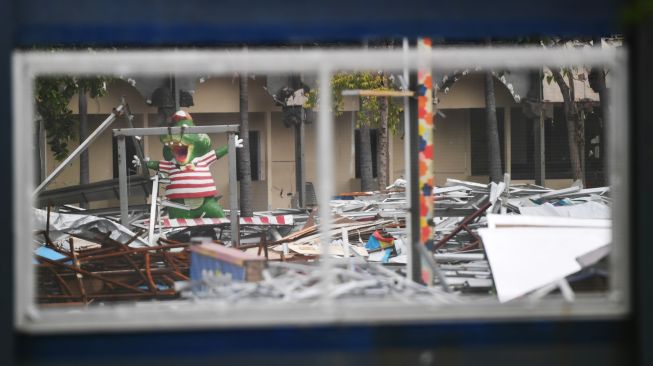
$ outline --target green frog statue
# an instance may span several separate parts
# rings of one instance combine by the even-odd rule
[[[225,216],[222,208],[218,201],[218,192],[209,168],[211,164],[228,153],[228,145],[212,150],[211,145],[211,138],[206,134],[185,134],[178,135],[170,134],[161,136],[160,139],[163,144],[163,155],[165,160],[155,161],[146,158],[142,160],[149,169],[158,171],[168,175],[170,182],[165,189],[166,199],[187,206],[190,210],[180,208],[168,207],[169,218],[220,218]],[[194,126],[191,115],[184,111],[178,111],[172,117],[172,126],[181,127],[189,127]],[[137,167],[141,167],[141,160],[134,155],[133,165]],[[235,135],[236,148],[242,147],[242,140]]]

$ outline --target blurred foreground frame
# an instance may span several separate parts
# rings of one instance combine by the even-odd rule
[[[158,329],[238,327],[301,324],[345,324],[414,322],[426,320],[576,318],[590,317],[621,318],[629,311],[629,228],[628,185],[627,62],[625,49],[585,49],[504,47],[500,48],[436,48],[426,53],[417,49],[391,50],[288,50],[68,52],[15,52],[13,60],[14,120],[14,155],[29,163],[14,165],[14,203],[16,272],[15,321],[17,329],[33,332],[84,332],[99,330]],[[338,71],[386,70],[397,73],[415,73],[420,67],[434,70],[531,69],[551,65],[601,66],[610,69],[613,81],[608,120],[608,170],[612,208],[612,230],[605,231],[605,224],[579,222],[570,226],[590,228],[604,243],[578,254],[578,263],[590,265],[607,253],[604,247],[611,242],[609,286],[607,292],[585,296],[573,293],[561,278],[520,299],[504,303],[460,297],[442,282],[443,263],[459,261],[466,253],[425,255],[422,266],[438,273],[439,286],[425,286],[407,279],[391,267],[369,262],[348,240],[365,235],[376,239],[382,254],[389,248],[387,238],[399,236],[396,230],[397,217],[375,217],[371,224],[357,221],[338,210],[333,183],[333,114],[329,108],[317,109],[318,150],[322,158],[316,201],[319,213],[305,213],[303,226],[277,213],[208,224],[230,226],[236,221],[243,227],[268,227],[273,229],[260,236],[256,253],[243,253],[244,246],[229,248],[209,240],[181,243],[160,237],[155,247],[129,245],[143,241],[138,225],[126,231],[117,226],[105,230],[113,242],[86,254],[75,250],[77,242],[93,238],[71,238],[65,251],[51,243],[55,214],[46,209],[44,241],[53,253],[39,255],[36,266],[32,244],[36,227],[33,169],[34,153],[31,144],[35,118],[33,104],[34,78],[50,75],[180,75],[284,74],[315,73],[323,105],[331,106],[331,76]],[[468,232],[478,244],[506,234],[501,227],[555,227],[560,231],[570,224],[543,220],[539,222],[503,223],[500,215],[478,234],[471,224],[480,216],[510,208],[508,197],[520,195],[506,178],[502,184],[480,186],[456,180],[432,193],[436,196],[460,192],[476,196],[468,206],[456,207],[435,214],[462,218],[450,230],[451,239],[460,232]],[[40,267],[66,295],[83,305],[89,301],[91,286],[83,282],[94,279],[111,288],[122,288],[126,294],[152,298],[193,294],[173,301],[119,302],[73,308],[38,306],[36,267]],[[523,197],[543,201],[593,194],[601,196],[606,192],[585,192],[578,186],[560,190],[521,188]],[[123,258],[122,267],[103,271],[132,271],[127,281],[84,269],[84,258]],[[261,264],[272,255],[268,243],[278,246],[282,256],[292,252],[320,259],[313,265],[288,262]],[[398,212],[403,209],[404,225],[421,217],[415,204],[409,209],[395,202]],[[384,194],[395,194],[403,188],[415,189],[416,181],[409,179],[388,188]],[[179,223],[170,221],[160,223],[160,228],[182,225],[187,227],[208,225],[205,221]],[[422,243],[404,241],[404,250],[424,253]],[[96,229],[116,224],[110,219],[84,223]],[[184,261],[191,257],[203,265],[194,272]],[[440,237],[428,250],[440,249],[450,238]],[[278,233],[280,226],[299,226],[295,232]],[[562,296],[546,298],[547,293],[559,288]],[[365,197],[369,193],[353,192],[348,197]],[[149,187],[148,181],[137,183],[137,190]],[[406,131],[416,137],[416,130],[407,123]],[[416,162],[406,153],[407,168]],[[296,292],[298,282],[311,284]],[[189,251],[172,251],[176,247],[191,247]],[[206,272],[230,275],[206,277]],[[377,250],[369,240],[366,250]],[[72,229],[63,225],[60,231],[66,233]],[[341,239],[332,242],[334,233]]]

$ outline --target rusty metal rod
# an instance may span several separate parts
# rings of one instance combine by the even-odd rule
[[[82,276],[80,273],[76,273],[75,275],[80,292],[82,301],[86,304],[88,301],[83,283]],[[74,265],[77,269],[81,269],[80,263],[76,256],[74,245],[74,240],[71,236],[69,239],[70,250],[73,260]]]
[[[141,229],[124,244],[120,243],[119,249],[125,250],[123,257],[134,269],[142,278],[145,281],[152,292],[156,292],[156,287],[148,279],[143,272],[139,270],[138,266],[130,256],[129,249],[132,249],[127,246],[142,234],[143,230]],[[152,276],[149,273],[148,276]],[[145,255],[148,256],[148,253]]]
[[[51,267],[47,267],[50,272],[54,275],[62,290],[67,293],[71,295],[72,295],[72,291],[70,287],[68,285],[63,279],[60,274],[59,274]]]
[[[169,249],[173,248],[186,247],[190,245],[187,243],[181,243],[179,244],[173,244],[160,246],[150,247],[129,248],[129,251],[123,251],[106,254],[88,256],[83,258],[85,262],[101,259],[109,258],[113,257],[122,256],[125,254],[141,253],[143,252],[156,251],[162,249]],[[58,260],[59,263],[63,260]]]
[[[164,251],[161,251],[161,253],[165,259],[165,261],[168,265],[174,269],[174,271],[179,272],[179,267],[174,261],[171,257],[168,252]]]
[[[134,274],[135,271],[131,269],[124,269],[120,270],[114,270],[94,271],[93,273],[104,276],[122,276],[127,275]],[[175,270],[168,268],[152,268],[151,271],[153,275],[159,275],[174,274]],[[59,274],[64,278],[74,275],[73,273],[63,273]],[[54,268],[48,264],[47,264],[42,264],[43,268]],[[139,268],[138,271],[143,272],[146,270],[142,268]]]
[[[155,294],[147,292],[145,293],[125,293],[105,294],[107,293],[99,294],[90,294],[89,297],[92,298],[118,298],[157,297],[168,297],[178,295],[174,290],[166,290],[164,291],[160,291]],[[78,296],[64,295],[39,295],[38,298],[41,299],[78,299]]]
[[[173,271],[174,272],[171,272],[180,278],[186,281],[190,280],[190,278],[189,277],[182,274],[181,272]]]
[[[434,251],[445,245],[448,241],[458,234],[460,231],[465,230],[469,232],[472,236],[477,237],[476,235],[472,234],[467,225],[487,210],[492,204],[488,201],[483,205],[475,212],[471,215],[467,217],[451,232],[441,239],[435,244],[433,249]]]
[[[69,269],[69,270],[83,274],[100,280],[109,283],[132,290],[138,292],[145,293],[145,291],[124,283],[120,281],[109,279],[104,277],[82,269],[63,263],[62,263],[37,255],[38,259],[54,265]]]
[[[146,273],[148,281],[148,285],[155,294],[157,291],[156,285],[152,277],[152,275],[150,265],[150,253],[146,251],[145,256],[145,265]]]

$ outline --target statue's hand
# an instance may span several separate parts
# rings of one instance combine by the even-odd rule
[[[134,155],[133,158],[132,162],[134,167],[139,168],[142,166],[141,161],[137,155]],[[142,161],[146,163],[150,160],[148,157],[145,157]]]
[[[243,146],[243,139],[239,138],[239,136],[237,135],[235,135],[235,147],[238,148],[242,148]]]

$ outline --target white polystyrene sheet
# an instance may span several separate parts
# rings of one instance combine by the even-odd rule
[[[581,267],[576,258],[610,243],[611,239],[611,228],[587,228],[569,227],[565,228],[539,227],[512,227],[497,229],[479,229],[478,233],[482,238],[488,260],[490,264],[497,293],[500,302],[510,301],[548,284],[561,279],[580,270]]]
[[[611,209],[607,204],[591,201],[589,202],[566,206],[555,206],[549,203],[548,202],[538,206],[522,207],[519,208],[521,214],[525,215],[540,216],[554,216],[578,218],[589,219],[609,219],[611,216]]]
[[[611,220],[603,219],[582,219],[551,216],[540,216],[518,215],[509,215],[489,214],[487,217],[488,228],[521,227],[565,227],[588,228],[611,228]]]
[[[460,186],[456,186],[438,187],[434,188],[433,193],[437,195],[438,194],[443,194],[455,192],[467,192],[471,190],[471,189],[465,186],[462,186],[458,185]]]

